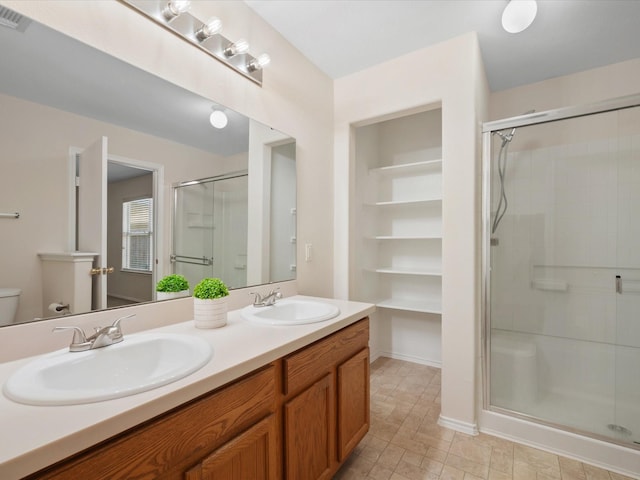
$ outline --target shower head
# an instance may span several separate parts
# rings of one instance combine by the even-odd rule
[[[502,140],[503,145],[509,143],[512,139],[514,135],[516,128],[514,127],[508,134],[504,133],[501,131],[494,131],[493,133],[499,136]]]
[[[514,126],[508,134],[504,133],[501,131],[495,131],[492,133],[497,134],[502,140],[504,146],[512,140],[516,130],[516,126],[515,128]],[[534,113],[536,109],[532,109],[520,115],[522,116]]]
[[[508,134],[501,131],[493,131],[492,134],[497,134],[502,140],[502,144],[498,156],[498,173],[500,181],[500,197],[491,230],[491,234],[495,233],[500,222],[507,210],[507,197],[504,186],[505,177],[506,173],[508,145],[512,140],[516,130],[514,126]],[[531,110],[521,115],[523,116],[536,112],[535,110]],[[492,237],[491,242],[492,246],[498,244],[495,238],[496,243],[494,244],[494,240]]]

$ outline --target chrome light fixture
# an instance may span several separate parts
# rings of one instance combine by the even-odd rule
[[[509,2],[505,8],[502,15],[502,25],[505,30],[510,33],[518,33],[523,31],[531,25],[535,18],[537,13],[537,5],[536,0],[509,0]]]
[[[178,36],[257,84],[262,85],[262,70],[270,61],[269,55],[263,54],[257,57],[250,56],[248,42],[243,39],[232,41],[220,34],[222,23],[218,17],[211,17],[204,23],[189,12],[192,2],[188,0],[118,0],[120,1]]]
[[[191,5],[191,0],[169,0],[162,13],[166,20],[169,21],[182,14],[186,12],[190,9]]]
[[[251,72],[262,69],[269,64],[271,60],[269,54],[263,53],[257,57],[247,64],[247,69]]]
[[[216,17],[210,17],[202,26],[202,27],[195,32],[195,36],[199,41],[203,41],[209,38],[218,33],[222,30],[222,23],[220,19]]]
[[[246,52],[249,50],[249,43],[245,39],[241,39],[233,43],[230,43],[223,51],[224,55],[229,58]]]

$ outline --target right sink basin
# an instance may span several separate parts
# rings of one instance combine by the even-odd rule
[[[281,326],[308,324],[328,320],[335,317],[340,314],[339,308],[334,305],[324,302],[312,300],[298,299],[283,299],[277,301],[273,306],[255,307],[252,305],[246,307],[241,310],[241,316],[248,321],[269,325],[283,325]]]

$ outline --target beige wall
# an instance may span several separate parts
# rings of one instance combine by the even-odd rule
[[[335,132],[334,151],[335,213],[336,223],[334,273],[335,297],[347,299],[349,280],[349,224],[348,207],[353,190],[352,125],[363,124],[401,112],[415,110],[441,102],[443,115],[443,272],[442,359],[442,405],[441,420],[448,425],[472,433],[476,428],[476,385],[475,370],[479,353],[478,258],[479,139],[480,121],[483,117],[488,91],[476,35],[467,34],[447,42],[411,53],[335,81]]]

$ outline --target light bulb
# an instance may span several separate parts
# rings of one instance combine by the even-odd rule
[[[249,45],[247,41],[242,38],[226,47],[224,51],[225,56],[230,57],[243,53],[247,52],[249,49]]]
[[[529,27],[535,18],[537,13],[537,5],[536,0],[510,0],[503,12],[502,17],[502,25],[505,30],[510,33],[519,33]]]
[[[225,127],[228,123],[228,119],[226,115],[223,111],[218,110],[214,110],[210,116],[209,120],[211,124],[214,128],[221,129]]]
[[[259,70],[263,68],[269,64],[271,60],[269,54],[263,53],[257,57],[247,64],[247,69],[252,72],[253,71]]]
[[[190,9],[191,5],[191,0],[170,0],[167,5],[163,12],[163,14],[168,21],[186,12]]]
[[[222,28],[222,23],[220,19],[216,17],[210,17],[202,26],[202,27],[195,32],[196,38],[201,41],[205,40],[220,32]]]

